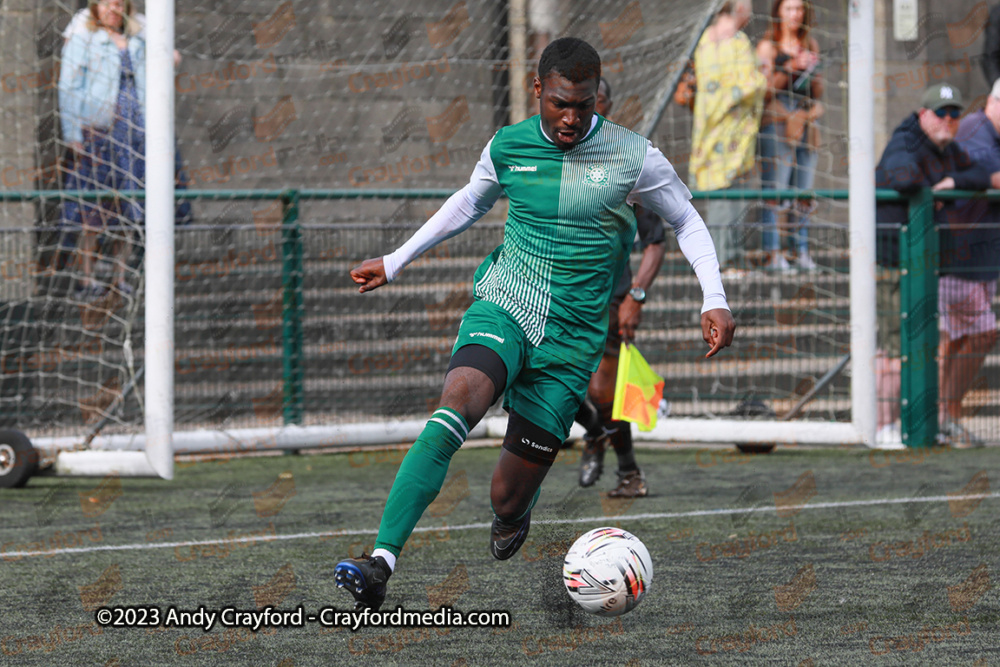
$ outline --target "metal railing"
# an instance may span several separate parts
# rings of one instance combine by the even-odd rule
[[[876,200],[880,203],[904,203],[909,207],[908,222],[900,228],[901,339],[901,422],[904,441],[909,447],[929,447],[936,444],[938,426],[936,417],[938,398],[938,370],[935,362],[938,343],[938,327],[931,324],[937,317],[939,243],[937,226],[934,219],[935,202],[977,198],[1000,201],[1000,192],[932,191],[926,188],[907,195],[891,190],[876,190]],[[304,200],[386,199],[442,199],[455,192],[449,189],[352,189],[284,189],[280,190],[176,190],[176,199],[193,200],[280,200],[282,207],[281,233],[282,269],[282,317],[283,419],[285,424],[302,424],[304,411],[303,256],[302,225],[299,221],[299,204]],[[848,190],[786,190],[766,191],[755,189],[714,192],[692,192],[693,199],[736,199],[755,200],[812,199],[845,200],[849,198]],[[100,200],[118,196],[107,192],[33,190],[29,191],[0,191],[0,202],[25,202],[65,199]],[[129,198],[145,199],[145,190],[127,192]]]

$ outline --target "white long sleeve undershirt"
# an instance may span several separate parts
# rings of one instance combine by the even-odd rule
[[[383,257],[387,281],[392,281],[404,267],[427,250],[467,229],[490,210],[502,193],[490,156],[491,140],[484,149],[468,184],[450,197],[441,208],[396,251]]]
[[[702,313],[718,308],[729,309],[720,273],[720,269],[713,241],[702,218],[690,201],[690,192],[677,175],[672,166],[659,150],[649,143],[643,168],[635,185],[627,198],[628,203],[637,204],[657,214],[671,225],[677,238],[679,247],[698,277],[703,294]]]
[[[729,309],[719,270],[719,265],[712,239],[703,220],[690,201],[690,193],[666,158],[650,142],[641,173],[627,199],[628,204],[638,204],[657,214],[671,225],[678,240],[679,247],[698,277],[703,294],[702,313],[717,308]],[[406,242],[394,252],[383,257],[387,280],[392,281],[406,265],[429,249],[467,229],[490,210],[502,193],[490,155],[491,140],[484,149],[468,184],[449,198],[441,208]]]

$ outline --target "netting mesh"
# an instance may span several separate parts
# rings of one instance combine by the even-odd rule
[[[491,134],[536,105],[530,86],[539,46],[562,34],[582,37],[599,49],[615,99],[614,121],[650,135],[686,179],[691,137],[691,113],[670,105],[658,115],[712,9],[708,3],[528,1],[524,53],[513,52],[517,25],[506,4],[480,1],[392,3],[198,3],[182,0],[176,4],[178,182],[193,190],[454,189],[463,186]],[[176,290],[176,421],[178,428],[356,421],[422,415],[434,407],[476,265],[502,240],[503,200],[483,222],[422,258],[392,287],[359,298],[346,273],[355,262],[397,248],[444,200],[396,195],[367,199],[302,199],[293,236],[281,228],[288,204],[278,199],[194,197],[190,209],[178,212]],[[3,204],[0,220],[4,275],[2,420],[33,432],[85,431],[107,416],[106,431],[141,429],[141,382],[129,392],[143,362],[142,253],[141,202],[118,184],[106,206],[92,277],[104,290],[82,295],[81,226],[66,219],[66,207],[88,203],[78,195]],[[667,261],[646,306],[637,344],[667,381],[666,395],[676,415],[727,415],[746,398],[767,401],[778,414],[793,403],[846,352],[848,336],[846,201],[822,199],[812,217],[812,248],[821,271],[802,276],[771,274],[751,280],[736,272],[726,282],[741,334],[726,360],[706,365],[697,324],[701,293],[693,274],[669,236]],[[67,44],[63,33],[80,6],[69,2],[32,6],[5,3],[0,10],[0,33],[5,65],[2,106],[3,186],[6,190],[66,191],[74,178],[56,85]],[[842,2],[817,3],[817,29],[827,84],[816,188],[846,187],[845,30]],[[848,381],[841,376],[810,405],[809,417],[849,419]],[[748,208],[744,272],[762,265],[758,199]],[[762,12],[745,29],[755,41],[768,25]]]
[[[409,3],[405,10],[390,2],[370,2],[363,10],[320,3],[233,3],[232,11],[202,10],[193,3],[178,3],[177,45],[184,57],[177,79],[178,135],[182,138],[193,187],[255,187],[278,184],[299,187],[459,187],[467,181],[469,169],[494,131],[521,112],[536,113],[532,84],[537,55],[531,39],[521,71],[512,66],[508,10],[503,3],[459,1],[447,9],[438,2]],[[528,25],[528,34],[542,40],[568,33],[586,39],[601,51],[606,75],[620,91],[618,121],[637,130],[650,121],[668,86],[671,70],[702,26],[710,7],[663,3],[617,5],[536,1],[550,34]],[[528,97],[523,110],[512,109],[518,93]]]

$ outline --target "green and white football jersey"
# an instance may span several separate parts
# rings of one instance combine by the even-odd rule
[[[543,133],[539,115],[499,130],[484,150],[468,186],[454,195],[436,215],[402,247],[384,258],[387,276],[391,281],[406,264],[428,248],[464,230],[491,208],[502,192],[510,199],[503,244],[486,258],[475,274],[474,297],[500,306],[519,324],[529,342],[543,353],[593,371],[599,363],[607,331],[608,307],[612,291],[628,260],[637,229],[632,204],[641,204],[667,220],[674,228],[682,248],[702,282],[706,309],[727,306],[712,242],[703,222],[689,202],[690,193],[663,155],[645,138],[595,114],[590,133],[569,151],[558,148]]]
[[[607,310],[612,290],[628,259],[636,231],[635,215],[626,200],[641,172],[648,142],[641,136],[597,116],[597,124],[582,142],[564,152],[545,137],[537,117],[500,130],[490,143],[490,159],[501,187],[510,199],[503,246],[486,259],[476,274],[474,296],[503,307],[521,326],[529,341],[536,346],[551,345],[550,353],[564,360],[584,366],[593,365],[595,352],[602,349],[607,330]]]

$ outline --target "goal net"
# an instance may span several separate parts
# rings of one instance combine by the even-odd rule
[[[354,263],[395,249],[467,179],[484,145],[499,127],[538,111],[531,84],[540,47],[560,35],[580,36],[598,48],[615,103],[612,120],[648,135],[686,178],[691,145],[691,113],[670,103],[674,84],[717,3],[527,0],[519,2],[390,3],[378,0],[360,6],[299,2],[210,4],[176,1],[176,177],[181,199],[176,214],[175,425],[182,431],[377,423],[424,418],[434,408],[476,265],[502,240],[503,199],[482,222],[419,259],[394,286],[360,298],[346,274]],[[92,128],[80,120],[87,144],[106,139],[109,149],[75,146],[65,81],[91,62],[93,43],[71,64],[74,29],[95,42],[93,27],[73,22],[85,2],[0,6],[0,40],[4,56],[0,125],[4,201],[0,207],[2,385],[0,421],[35,436],[133,435],[143,431],[144,254],[143,198],[136,194],[134,164],[115,164],[141,130],[142,103],[112,128]],[[818,197],[810,221],[810,241],[817,272],[750,275],[762,265],[759,195],[746,201],[746,258],[725,281],[741,334],[718,362],[704,362],[698,319],[701,291],[670,236],[665,266],[652,291],[636,343],[667,382],[665,395],[674,416],[719,419],[760,402],[765,414],[784,414],[846,354],[849,335],[846,201]],[[820,43],[826,90],[815,188],[846,187],[846,25],[841,2],[817,2],[814,35]],[[816,420],[850,422],[849,382],[842,374],[824,387],[801,415]],[[754,41],[766,30],[768,9],[755,2],[757,13],[746,30]],[[87,174],[76,164],[88,155],[118,176]],[[71,92],[79,98],[98,94],[84,83]]]

